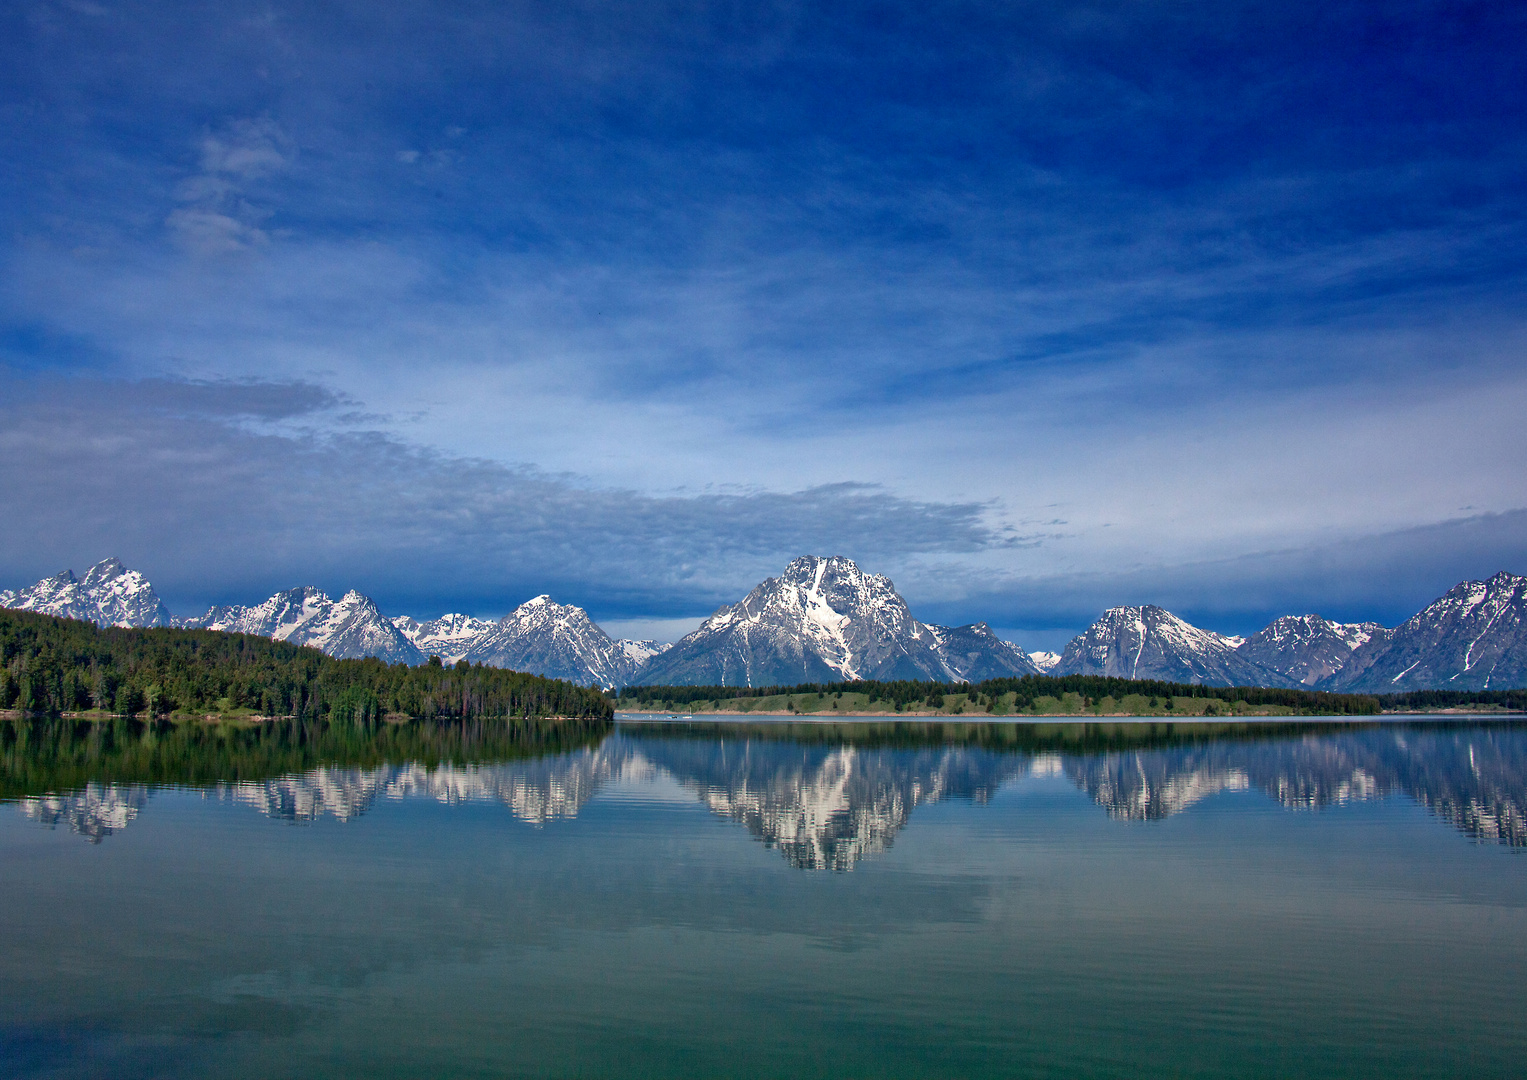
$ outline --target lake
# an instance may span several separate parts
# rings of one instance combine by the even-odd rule
[[[1431,719],[1400,723],[1102,724],[807,723],[753,718],[744,723],[528,724],[354,729],[175,727],[37,720],[0,723],[0,1074],[18,1077],[334,1076],[735,1077],[1520,1077],[1527,1069],[1527,723]]]

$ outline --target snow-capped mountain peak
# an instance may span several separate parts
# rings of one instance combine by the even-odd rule
[[[783,685],[863,679],[917,679],[946,681],[1028,673],[1035,670],[1023,653],[997,639],[985,624],[954,628],[934,627],[916,621],[888,578],[866,572],[845,557],[803,556],[792,561],[780,576],[760,582],[741,602],[718,610],[671,649],[650,661],[640,674],[641,681],[652,684]]]
[[[421,621],[409,616],[395,617],[392,624],[425,655],[439,655],[445,663],[452,664],[464,658],[498,625],[494,622],[458,613],[447,613],[436,619]]]
[[[83,578],[76,578],[72,571],[66,570],[24,589],[0,593],[0,606],[89,621],[102,626],[170,626],[173,620],[142,572],[127,569],[117,558],[107,558],[89,568]]]
[[[586,686],[592,683],[608,689],[627,684],[646,657],[660,651],[654,643],[649,652],[634,643],[614,642],[580,606],[559,604],[544,594],[530,599],[500,619],[465,652],[466,660],[566,679]]]
[[[558,603],[545,593],[524,602],[497,622],[451,613],[426,622],[404,616],[393,620],[394,625],[426,655],[438,655],[448,664],[462,659],[570,680],[585,686],[593,683],[609,688],[625,685],[647,659],[666,650],[669,645],[652,641],[611,641],[582,608]]]
[[[1237,647],[1241,655],[1287,677],[1294,685],[1313,686],[1343,670],[1358,647],[1378,637],[1386,640],[1390,631],[1376,623],[1340,624],[1310,613],[1310,615],[1281,617]]]
[[[1215,685],[1282,685],[1276,674],[1241,656],[1222,636],[1200,628],[1155,605],[1114,607],[1107,610],[1087,631],[1070,642],[1052,674],[1093,674],[1136,679],[1149,679]]]
[[[241,605],[214,607],[200,617],[182,621],[182,626],[258,635],[314,647],[339,658],[377,657],[387,662],[422,663],[425,657],[392,621],[385,619],[370,598],[352,589],[336,602],[318,589],[307,585],[279,592],[257,606],[246,607]]]
[[[1333,689],[1381,693],[1436,687],[1465,690],[1481,690],[1527,686],[1527,577],[1502,571],[1484,581],[1463,581],[1386,636],[1362,644],[1352,653],[1352,662],[1331,681]]]

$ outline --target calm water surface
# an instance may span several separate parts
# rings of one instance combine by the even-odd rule
[[[373,733],[102,727],[58,721],[0,726],[0,1075],[19,1076],[983,1077],[987,1076],[1518,1077],[1527,1073],[1527,725],[1498,722],[1261,725],[624,724],[576,731],[411,728]]]

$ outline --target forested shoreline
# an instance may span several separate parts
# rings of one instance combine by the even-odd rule
[[[375,659],[334,659],[314,648],[248,635],[206,630],[98,627],[92,623],[0,608],[0,709],[47,715],[87,712],[154,717],[254,716],[370,722],[392,716],[422,719],[529,718],[564,717],[608,719],[614,714],[611,700],[594,688],[479,664],[389,665]]]
[[[1338,694],[1281,688],[1221,687],[1089,675],[1029,676],[993,679],[974,684],[911,681],[815,683],[783,687],[668,686],[628,687],[620,693],[616,707],[637,710],[667,710],[697,708],[744,712],[768,702],[793,712],[858,711],[914,714],[950,710],[952,714],[1020,715],[1050,709],[1061,712],[1136,711],[1157,715],[1213,715],[1247,709],[1269,709],[1296,715],[1377,715],[1382,711],[1379,699],[1369,695]]]
[[[1388,695],[1344,694],[1283,688],[1221,687],[1089,675],[1033,676],[993,679],[974,684],[907,681],[890,682],[860,681],[757,687],[703,686],[641,686],[624,688],[617,699],[617,708],[632,711],[700,710],[745,713],[775,709],[782,712],[889,713],[967,715],[1051,715],[1131,711],[1154,716],[1213,715],[1260,710],[1289,715],[1359,716],[1451,710],[1527,712],[1527,689],[1492,691],[1415,691]]]

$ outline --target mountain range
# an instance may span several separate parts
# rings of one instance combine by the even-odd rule
[[[389,663],[401,662],[413,665],[425,662],[427,656],[390,621],[384,618],[371,599],[353,590],[336,602],[314,587],[300,587],[277,593],[257,606],[215,606],[201,616],[178,621],[178,626],[257,635],[316,647],[338,658],[377,657]]]
[[[610,688],[631,685],[780,685],[860,679],[956,682],[1035,674],[1091,674],[1214,685],[1255,685],[1369,693],[1432,689],[1483,690],[1527,687],[1527,577],[1502,572],[1484,581],[1464,581],[1397,628],[1332,621],[1317,615],[1284,616],[1244,640],[1199,628],[1157,606],[1110,608],[1061,653],[1025,653],[981,622],[953,628],[917,621],[888,578],[863,572],[850,558],[804,556],[757,586],[738,604],[722,607],[676,644],[611,638],[580,608],[538,595],[496,621],[452,613],[428,620],[384,616],[370,598],[352,590],[336,601],[311,586],[286,590],[255,606],[218,606],[192,618],[173,620],[145,577],[114,559],[103,560],[79,579],[69,570],[17,591],[0,592],[0,605],[118,626],[183,626],[254,634],[310,645],[340,658],[374,656],[390,663],[422,664],[427,657],[504,667]]]
[[[1202,630],[1155,606],[1112,608],[1068,646],[1052,674],[1091,674],[1209,684],[1280,686],[1355,693],[1389,693],[1428,689],[1471,691],[1527,687],[1527,577],[1501,572],[1484,581],[1465,581],[1392,630],[1373,623],[1342,624],[1313,615],[1283,617],[1243,641]]]

